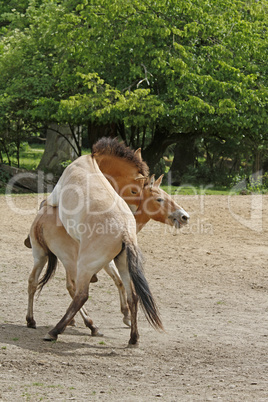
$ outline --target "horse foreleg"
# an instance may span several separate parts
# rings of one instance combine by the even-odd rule
[[[69,293],[72,299],[74,298],[76,289],[75,280],[74,278],[76,274],[76,268],[74,269],[68,269],[66,264],[65,266],[66,272],[66,286]],[[92,320],[89,316],[85,307],[83,306],[79,311],[82,317],[85,324],[91,331],[91,335],[94,336],[103,336],[103,334],[99,331],[98,327],[94,325]],[[76,326],[75,325],[75,319],[73,318],[68,325]]]
[[[126,292],[122,281],[119,275],[116,267],[114,261],[112,261],[108,264],[104,268],[107,273],[113,280],[118,289],[120,301],[120,308],[123,315],[123,321],[127,326],[131,327],[131,318],[129,309],[127,301]]]
[[[127,294],[127,302],[130,309],[131,317],[131,330],[129,343],[129,347],[138,346],[139,335],[138,331],[137,322],[138,300],[136,293],[134,291],[127,264],[126,254],[124,250],[120,255],[115,261],[117,267]]]
[[[40,254],[34,258],[34,266],[32,271],[28,279],[28,308],[26,318],[27,323],[27,327],[32,328],[36,328],[36,322],[34,319],[33,314],[33,310],[34,296],[36,292],[38,284],[38,280],[42,270],[45,265],[47,261],[47,257],[44,253]]]

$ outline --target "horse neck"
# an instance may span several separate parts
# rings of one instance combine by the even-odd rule
[[[126,176],[128,175],[131,177],[139,174],[134,171],[138,169],[135,167],[126,160],[115,156],[107,155],[96,155],[95,158],[100,169],[103,174],[114,178],[122,176]]]
[[[136,231],[137,233],[148,223],[151,218],[141,209],[142,210],[138,210],[134,216],[136,221]]]

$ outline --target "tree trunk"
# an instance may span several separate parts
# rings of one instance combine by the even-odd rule
[[[174,136],[170,137],[169,138],[168,131],[161,127],[157,126],[155,130],[154,135],[150,144],[143,150],[142,155],[143,158],[147,163],[149,167],[151,172],[154,172],[156,164],[160,161],[167,147],[175,142]]]
[[[2,140],[1,142],[3,147],[4,153],[6,154],[8,161],[8,165],[11,166],[11,161],[9,153],[8,148],[5,143],[6,142]]]
[[[170,169],[171,175],[171,183],[175,185],[181,185],[181,179],[183,175],[187,170],[187,166],[194,166],[195,158],[195,136],[190,134],[179,134],[177,138],[178,138],[174,151],[174,158]]]
[[[258,150],[256,150],[254,156],[253,169],[253,173],[259,175],[257,174],[261,171],[262,167],[261,152]]]
[[[46,172],[50,172],[56,175],[60,175],[63,171],[65,166],[61,163],[68,161],[73,161],[77,156],[77,152],[75,152],[76,147],[74,138],[69,126],[67,125],[62,125],[60,126],[54,123],[48,127],[46,141],[45,150],[39,165],[38,169]]]
[[[105,137],[112,137],[112,138],[116,137],[117,133],[117,127],[116,123],[109,123],[101,125],[97,125],[90,122],[88,124],[88,135],[89,145],[92,150],[92,147],[100,138]]]

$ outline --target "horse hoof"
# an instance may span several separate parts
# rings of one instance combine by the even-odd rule
[[[36,324],[28,323],[27,324],[28,329],[29,328],[36,329]]]
[[[129,317],[124,317],[123,320],[123,322],[126,326],[131,327],[131,321]]]
[[[100,332],[98,328],[97,328],[93,330],[91,330],[91,336],[98,337],[102,337],[105,335],[101,332]]]
[[[49,333],[42,339],[45,341],[50,341],[48,342],[55,341],[57,340],[57,336],[52,335]]]
[[[138,348],[139,347],[139,343],[137,342],[133,344],[132,342],[131,344],[129,340],[128,347],[129,348]]]
[[[36,329],[36,323],[34,319],[27,319],[27,327],[30,328]]]

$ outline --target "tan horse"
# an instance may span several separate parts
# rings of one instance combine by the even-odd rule
[[[117,139],[113,139],[104,137],[97,142],[93,147],[92,153],[100,168],[117,192],[125,199],[132,211],[136,211],[141,201],[141,191],[143,187],[149,171],[147,164],[142,160],[140,149],[134,151],[127,147],[123,143],[119,143]],[[33,315],[33,303],[34,295],[36,291],[40,274],[47,260],[47,252],[49,256],[48,261],[48,273],[51,264],[57,260],[47,249],[44,245],[44,240],[41,235],[41,228],[48,233],[54,230],[55,235],[50,237],[54,239],[54,244],[57,244],[57,240],[68,236],[61,222],[57,217],[57,211],[52,208],[43,208],[45,216],[38,214],[34,222],[31,234],[32,243],[38,238],[39,243],[35,242],[34,256],[34,267],[29,277],[28,294],[28,299],[27,326],[35,329],[36,325]],[[65,263],[67,272],[66,276],[67,280],[67,288],[73,296],[74,292],[74,285],[70,278],[75,278],[77,275],[73,273],[73,269],[76,274],[76,262],[72,265],[69,258]],[[116,282],[117,286],[121,287],[121,280],[113,266],[111,271],[107,265],[106,269]],[[31,247],[31,243],[29,237],[25,241],[26,247]],[[88,327],[89,320],[82,311],[81,313]],[[96,281],[97,277],[93,274],[92,282]],[[70,255],[75,245],[70,246]],[[42,246],[38,253],[38,246],[40,242]],[[57,251],[56,255],[61,256],[61,251]],[[47,275],[42,282],[43,286],[46,281]],[[41,204],[46,206],[46,201]],[[59,226],[58,230],[54,226]],[[53,245],[50,249],[54,250]],[[79,188],[74,188],[79,191]],[[56,251],[59,248],[55,247]],[[35,254],[38,254],[38,259]]]
[[[35,262],[33,270],[29,278],[29,285],[28,290],[29,296],[28,301],[27,324],[30,327],[37,327],[33,315],[33,301],[40,274],[48,258],[48,266],[45,274],[39,283],[40,290],[55,271],[58,257],[64,265],[66,273],[67,288],[72,298],[75,291],[76,269],[77,256],[78,252],[78,244],[67,234],[58,217],[58,209],[46,206],[44,206],[39,212],[32,226],[30,234],[31,241],[35,258]],[[162,175],[156,182],[153,175],[142,192],[142,199],[135,215],[138,231],[151,219],[177,227],[186,224],[189,218],[188,214],[165,192],[159,188],[162,180]],[[130,325],[130,316],[124,288],[120,277],[112,261],[108,266],[104,267],[106,271],[113,279],[119,291],[121,310],[124,316],[123,321],[126,325]],[[80,312],[86,324],[91,330],[94,336],[94,330],[92,322],[84,308]]]
[[[73,299],[66,313],[59,322],[46,336],[44,340],[56,340],[59,334],[63,332],[66,327],[82,307],[88,298],[89,283],[93,275],[112,260],[116,258],[116,263],[127,294],[127,301],[131,314],[131,332],[129,344],[136,345],[139,337],[137,326],[137,304],[139,299],[148,320],[154,327],[163,329],[161,321],[147,282],[142,272],[142,265],[141,254],[137,246],[136,231],[136,222],[129,208],[125,202],[116,192],[101,172],[95,159],[88,155],[79,158],[66,168],[56,187],[48,198],[48,205],[58,203],[59,217],[69,235],[78,243],[77,270]],[[97,328],[92,325],[92,332],[97,333]]]

